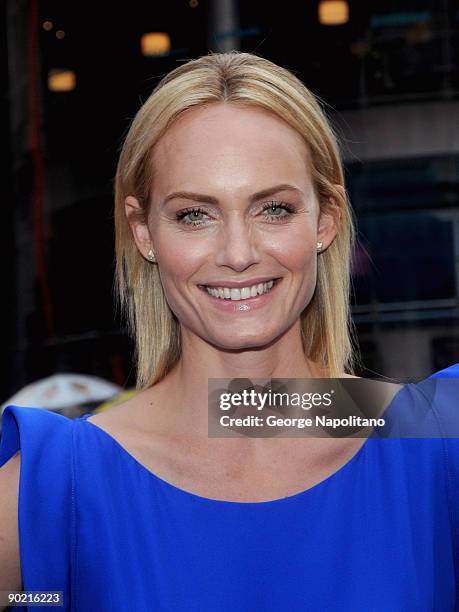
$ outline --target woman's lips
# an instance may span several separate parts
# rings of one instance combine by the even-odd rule
[[[197,285],[201,290],[210,300],[214,306],[228,312],[248,312],[260,308],[270,301],[271,297],[275,294],[282,278],[273,279],[273,285],[269,291],[255,297],[250,297],[245,299],[235,300],[228,298],[219,298],[211,295],[203,285]]]

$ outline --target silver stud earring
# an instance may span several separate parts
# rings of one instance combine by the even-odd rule
[[[147,255],[148,260],[151,262],[156,262],[156,259],[155,255],[151,249],[150,249]]]
[[[317,251],[321,252],[320,251],[321,249],[323,244],[322,242],[317,242]]]

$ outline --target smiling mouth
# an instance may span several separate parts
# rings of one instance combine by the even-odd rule
[[[238,288],[211,287],[204,285],[198,285],[199,288],[213,297],[226,301],[245,301],[250,299],[254,299],[271,291],[283,278],[275,278],[270,281],[249,287]]]

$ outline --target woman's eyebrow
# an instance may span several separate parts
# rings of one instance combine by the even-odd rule
[[[189,199],[198,202],[203,202],[215,205],[219,204],[218,199],[213,196],[191,192],[182,191],[178,191],[170,194],[165,197],[162,203],[162,206],[174,198],[180,198]],[[287,184],[281,184],[273,187],[262,190],[250,196],[249,201],[252,202],[259,200],[279,192],[282,191],[294,191],[303,194],[302,190],[293,185]]]

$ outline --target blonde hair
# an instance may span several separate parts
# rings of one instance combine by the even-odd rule
[[[128,329],[135,341],[135,360],[137,368],[137,389],[145,389],[161,381],[175,365],[181,354],[180,324],[166,301],[157,265],[147,262],[138,251],[125,212],[125,198],[130,194],[139,200],[141,221],[146,221],[154,172],[152,158],[155,145],[173,122],[186,110],[218,102],[267,109],[285,121],[302,135],[310,151],[312,180],[321,210],[332,205],[330,198],[334,200],[339,230],[331,245],[318,256],[317,285],[312,299],[301,315],[301,336],[305,356],[327,372],[324,376],[338,377],[345,371],[353,375],[357,356],[352,343],[355,330],[350,314],[349,298],[352,250],[356,233],[348,198],[334,184],[344,186],[344,175],[336,137],[317,99],[292,72],[254,54],[232,51],[225,53],[210,53],[179,66],[162,78],[134,118],[122,145],[115,178],[115,231],[116,265],[115,294],[128,323]]]

